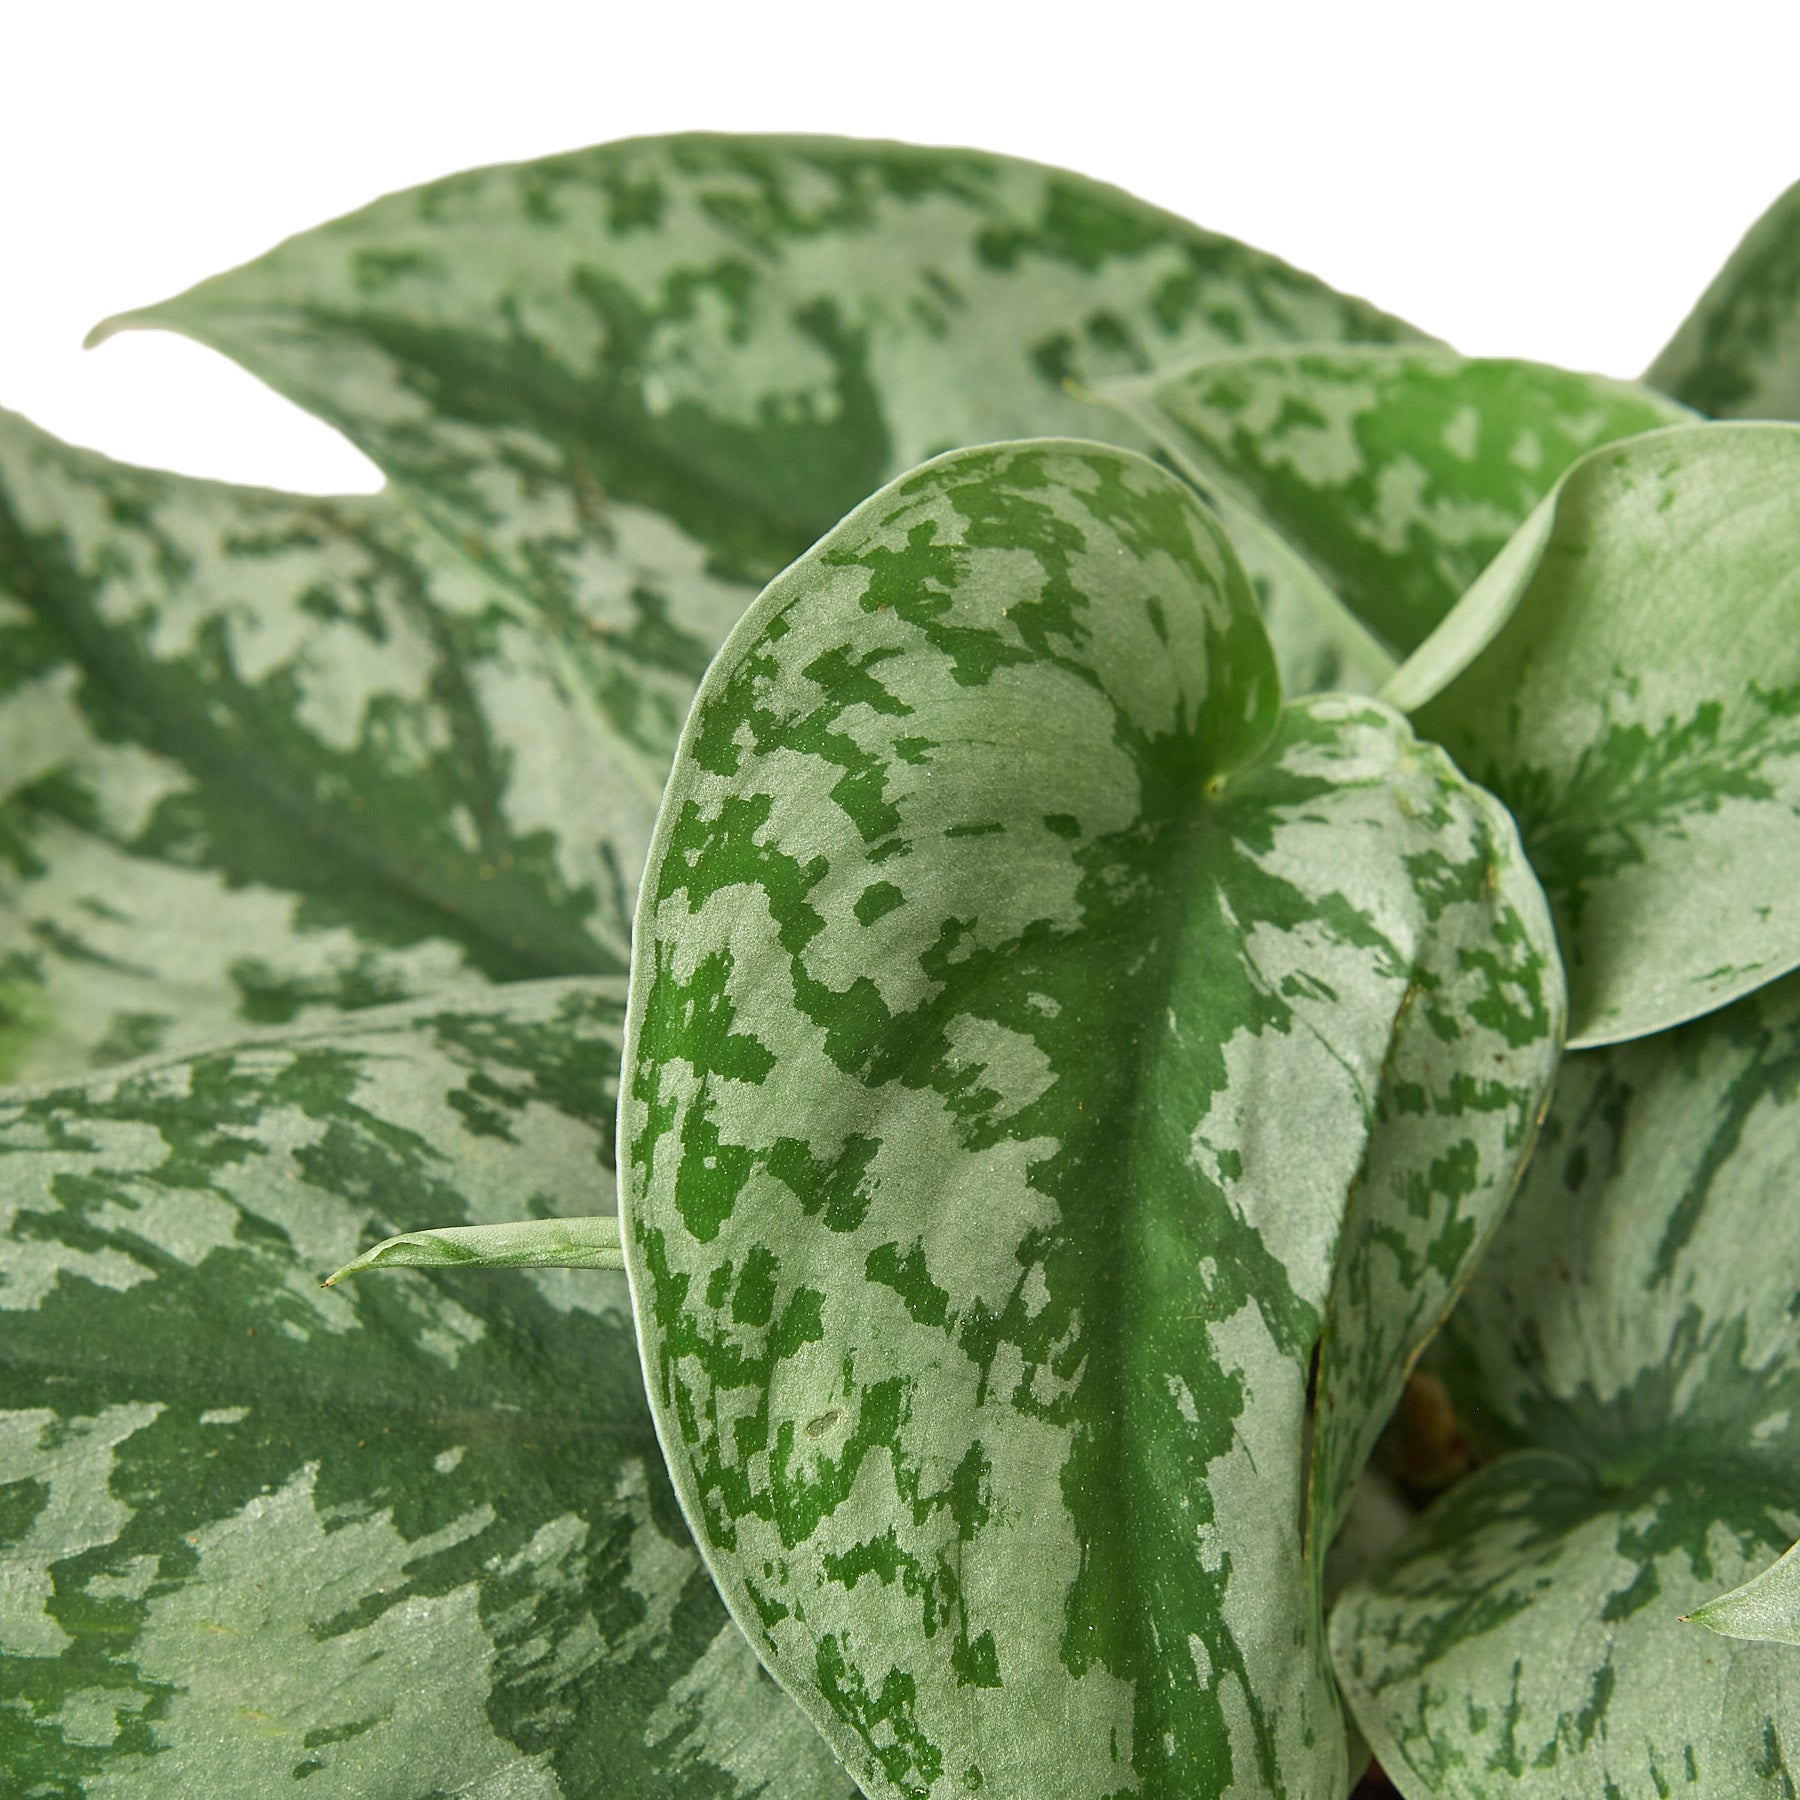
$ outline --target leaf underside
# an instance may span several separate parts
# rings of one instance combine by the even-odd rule
[[[1523,1159],[1559,1045],[1561,993],[1546,912],[1503,815],[1385,707],[1339,696],[1280,710],[1271,652],[1230,546],[1187,488],[1131,452],[1053,441],[944,456],[871,499],[763,596],[706,679],[666,798],[640,908],[621,1124],[631,1172],[624,1235],[655,1409],[678,1490],[729,1605],[871,1795],[1333,1793],[1345,1783],[1344,1737],[1318,1635],[1322,1555],[1373,1435]],[[1314,1346],[1325,1403],[1309,1481],[1303,1439]]]
[[[1800,1534],[1800,1324],[1792,1307],[1800,1228],[1791,1200],[1800,1162],[1800,978],[1789,977],[1709,1017],[1644,1041],[1567,1058],[1540,1151],[1436,1354],[1467,1424],[1498,1457],[1442,1500],[1394,1558],[1348,1591],[1333,1614],[1333,1654],[1348,1703],[1408,1800],[1560,1800],[1569,1794],[1694,1794],[1713,1800],[1755,1800],[1789,1791],[1800,1756],[1800,1709],[1786,1645],[1732,1641],[1683,1618],[1766,1567]]]

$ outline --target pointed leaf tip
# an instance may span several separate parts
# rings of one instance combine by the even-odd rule
[[[1796,1545],[1769,1567],[1750,1580],[1682,1616],[1682,1622],[1699,1624],[1721,1636],[1756,1642],[1800,1644],[1800,1544]]]
[[[586,1217],[545,1219],[490,1225],[437,1228],[405,1233],[385,1239],[326,1278],[321,1285],[329,1288],[350,1275],[374,1268],[463,1266],[484,1268],[555,1267],[621,1270],[624,1266],[616,1215],[596,1215]]]

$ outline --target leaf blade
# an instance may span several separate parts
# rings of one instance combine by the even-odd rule
[[[622,983],[609,978],[532,983],[384,1008],[0,1099],[0,1493],[8,1509],[8,1600],[0,1619],[7,1682],[34,1703],[8,1712],[7,1771],[51,1790],[234,1797],[308,1779],[328,1793],[478,1791],[483,1784],[550,1800],[618,1780],[648,1797],[778,1795],[847,1800],[852,1789],[808,1725],[764,1676],[711,1590],[667,1492],[641,1387],[623,1277],[601,1273],[400,1274],[349,1293],[319,1289],[320,1270],[382,1230],[435,1218],[504,1219],[527,1195],[547,1215],[607,1205]]]
[[[1352,614],[1403,657],[1418,649],[1567,467],[1596,444],[1688,419],[1689,411],[1647,388],[1514,359],[1464,359],[1437,346],[1315,347],[1237,353],[1110,384],[1109,393],[1203,483],[1222,485],[1292,542]]]
[[[584,1215],[573,1218],[472,1226],[440,1227],[400,1234],[385,1239],[324,1278],[322,1285],[330,1288],[348,1276],[368,1270],[404,1267],[565,1268],[624,1270],[616,1216]]]
[[[1781,194],[1752,226],[1644,376],[1644,380],[1711,417],[1794,419],[1800,412],[1800,184]]]
[[[1723,1642],[1682,1623],[1725,1584],[1755,1575],[1797,1535],[1794,1403],[1800,1384],[1791,1284],[1795,1077],[1800,1065],[1800,986],[1792,976],[1671,1033],[1567,1058],[1540,1154],[1434,1354],[1465,1424],[1498,1459],[1452,1490],[1386,1565],[1349,1589],[1332,1621],[1333,1658],[1358,1721],[1409,1795],[1537,1795],[1685,1783],[1732,1800],[1778,1787],[1796,1717],[1776,1646]]]
[[[1686,1620],[1703,1625],[1722,1636],[1762,1642],[1790,1644],[1800,1643],[1800,1594],[1796,1590],[1796,1570],[1800,1563],[1792,1546],[1777,1561],[1743,1584],[1685,1615]]]
[[[1658,1781],[1733,1800],[1779,1791],[1794,1718],[1766,1646],[1730,1646],[1681,1624],[1679,1615],[1710,1589],[1689,1556],[1698,1547],[1725,1580],[1756,1565],[1785,1534],[1792,1501],[1773,1484],[1741,1483],[1725,1507],[1703,1481],[1684,1481],[1673,1468],[1627,1495],[1609,1494],[1585,1468],[1549,1452],[1517,1451],[1488,1466],[1440,1502],[1372,1581],[1351,1587],[1333,1615],[1332,1641],[1340,1683],[1384,1770],[1409,1799],[1499,1800],[1615,1790],[1658,1792]]]
[[[1416,337],[1411,328],[1266,256],[1077,175],[987,154],[852,140],[695,134],[612,144],[537,162],[477,170],[385,199],[173,299],[102,326],[165,326],[195,335],[346,432],[436,527],[529,608],[590,636],[594,695],[617,731],[666,764],[701,669],[759,587],[884,481],[951,445],[1108,427],[1070,386],[1208,348],[1264,340]]]
[[[1410,703],[1417,724],[1513,810],[1553,904],[1570,975],[1576,1047],[1624,1040],[1690,1019],[1780,975],[1800,960],[1800,925],[1785,872],[1798,848],[1800,744],[1793,717],[1800,688],[1791,490],[1800,466],[1800,433],[1782,424],[1705,424],[1654,432],[1591,452],[1571,469],[1496,562],[1385,691]]]
[[[630,889],[646,849],[661,777],[597,719],[568,663],[579,651],[517,613],[387,500],[303,500],[130,468],[60,444],[13,415],[0,415],[0,885],[0,1008],[1,1074],[27,1080],[309,1015],[523,976],[624,970]]]
[[[1154,464],[1098,445],[1049,441],[948,454],[875,496],[764,595],[707,677],[664,808],[642,901],[620,1133],[634,1168],[624,1238],[660,1430],[681,1497],[735,1614],[870,1793],[1156,1791],[1312,1791],[1344,1778],[1342,1728],[1319,1655],[1302,1448],[1308,1361],[1332,1299],[1333,1248],[1376,1113],[1396,1019],[1405,1070],[1427,1036],[1447,1063],[1500,1055],[1527,1119],[1555,1058],[1559,1004],[1546,915],[1502,813],[1375,703],[1319,698],[1278,716],[1271,654],[1243,578],[1206,510]],[[1458,964],[1506,911],[1529,918],[1526,984],[1539,1014],[1510,1052],[1478,1027],[1425,940],[1482,993],[1487,972]],[[1496,1210],[1520,1152],[1499,1122],[1476,1158],[1476,1211]],[[1279,1095],[1307,1125],[1290,1143],[1268,1132],[1252,1095]],[[1444,860],[1430,899],[1392,860],[1400,846]],[[1420,1151],[1417,1192],[1438,1230],[1455,1209]],[[1367,1203],[1386,1226],[1409,1193],[1398,1165]],[[1356,1456],[1352,1428],[1320,1491],[1335,1512]],[[1124,1206],[1125,1168],[1163,1203]],[[1120,1487],[1137,1495],[1138,1531],[1118,1528]],[[1268,931],[1261,957],[1245,953],[1236,919]],[[1415,967],[1441,1003],[1404,1004]],[[1329,810],[1346,853],[1323,859]],[[1334,1014],[1331,982],[1359,997]]]

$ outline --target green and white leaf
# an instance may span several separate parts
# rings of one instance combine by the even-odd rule
[[[1571,991],[1571,1042],[1588,1046],[1652,1033],[1721,1005],[1800,964],[1800,482],[1800,426],[1708,423],[1654,432],[1591,452],[1574,466],[1384,693],[1471,775],[1508,804],[1555,910]]]
[[[1514,359],[1465,359],[1433,346],[1360,346],[1248,351],[1107,383],[1102,389],[1208,491],[1231,497],[1285,537],[1321,581],[1382,643],[1405,656],[1425,640],[1571,462],[1598,444],[1692,418],[1687,409],[1644,387]]]
[[[72,449],[0,412],[0,1079],[46,1077],[283,1021],[509,978],[624,971],[631,907],[662,780],[587,701],[581,653],[387,500],[310,500],[181,479]]]
[[[1800,183],[1786,190],[1750,229],[1643,379],[1710,417],[1800,419]]]
[[[885,480],[953,445],[1056,432],[1105,435],[1108,419],[1068,387],[1217,349],[1272,341],[1413,338],[1410,328],[1264,255],[1074,174],[980,153],[846,139],[697,135],[620,142],[542,161],[477,170],[386,198],[159,305],[107,324],[175,328],[214,346],[350,436],[485,574],[510,584],[523,605],[593,638],[593,695],[621,733],[666,762],[701,669],[761,586]]]
[[[1762,1642],[1800,1644],[1800,1545],[1796,1546],[1745,1584],[1700,1607],[1686,1617],[1724,1636]]]
[[[431,1222],[612,1211],[611,1146],[622,980],[541,981],[326,1020],[0,1099],[0,1746],[0,1789],[58,1800],[257,1800],[303,1790],[319,1800],[419,1800],[444,1795],[580,1800],[605,1792],[650,1800],[850,1800],[851,1786],[811,1726],[765,1675],[720,1603],[682,1525],[645,1407],[623,1276],[598,1272],[402,1273],[327,1292],[318,1277],[375,1237]]]
[[[1255,511],[1218,484],[1200,484],[1203,496],[1215,511],[1252,586],[1275,655],[1283,692],[1291,697],[1316,692],[1378,693],[1397,671],[1398,660],[1361,624],[1308,562]],[[1192,477],[1192,472],[1170,458],[1171,465]]]
[[[1800,1764],[1800,1695],[1786,1646],[1725,1640],[1682,1621],[1717,1594],[1766,1568],[1800,1533],[1800,1319],[1793,1304],[1800,1249],[1800,977],[1790,977],[1676,1032],[1566,1059],[1539,1155],[1445,1334],[1444,1368],[1469,1428],[1505,1454],[1451,1491],[1393,1560],[1344,1594],[1333,1615],[1332,1644],[1341,1687],[1384,1767],[1411,1800],[1561,1800],[1570,1795],[1692,1794],[1710,1800],[1758,1800],[1789,1792]]]
[[[1546,909],[1502,810],[1378,702],[1325,696],[1285,710],[1252,594],[1220,528],[1184,483],[1129,451],[1044,441],[948,454],[871,498],[764,594],[706,677],[672,778],[640,904],[620,1132],[629,1152],[623,1238],[659,1431],[689,1519],[737,1618],[870,1795],[1337,1794],[1348,1785],[1343,1726],[1320,1642],[1322,1556],[1372,1437],[1508,1192],[1537,1120],[1560,1039],[1562,989]],[[1307,1469],[1308,1371],[1317,1348],[1321,1424]]]

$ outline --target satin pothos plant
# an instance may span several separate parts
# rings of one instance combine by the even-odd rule
[[[0,1110],[0,1793],[372,1800],[1342,1799],[1373,1754],[1408,1800],[1792,1796],[1800,1726],[1800,1302],[1800,423],[1800,196],[1761,223],[1641,384],[1456,353],[1275,260],[1075,176],[981,154],[826,140],[688,136],[469,173],[385,200],[105,329],[174,328],[215,347],[349,436],[387,475],[380,495],[334,500],[232,488],[114,464],[0,415]],[[1406,1392],[1447,1406],[1465,1471],[1427,1511],[1369,1461]]]

